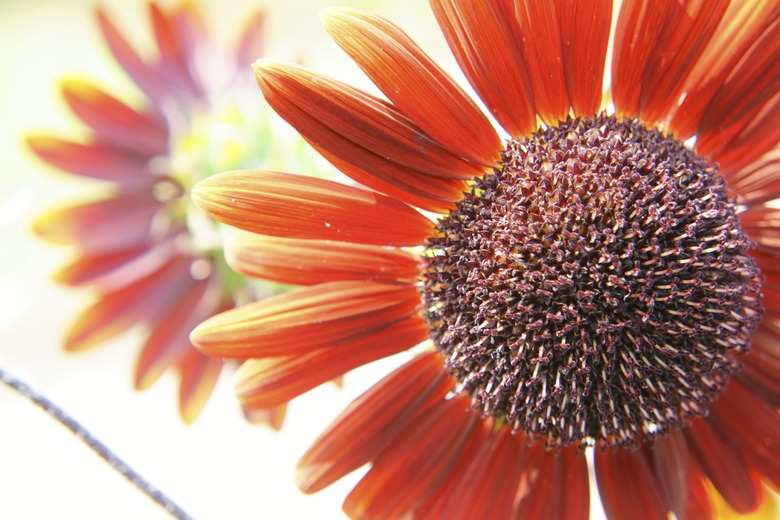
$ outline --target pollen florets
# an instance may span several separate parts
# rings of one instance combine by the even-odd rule
[[[749,255],[750,243],[740,224],[736,204],[714,166],[672,138],[632,120],[603,116],[573,119],[509,144],[498,167],[477,181],[454,210],[440,220],[426,250],[420,288],[431,335],[460,391],[471,394],[476,408],[553,447],[596,442],[611,446],[632,447],[704,413],[738,367],[733,355],[749,349],[749,337],[760,318],[760,272]]]

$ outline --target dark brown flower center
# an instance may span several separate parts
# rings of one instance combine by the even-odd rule
[[[760,319],[760,272],[749,255],[750,243],[740,224],[736,204],[715,167],[679,142],[635,121],[603,116],[573,119],[509,144],[500,166],[480,179],[451,213],[441,219],[427,246],[420,287],[426,316],[435,345],[446,358],[448,372],[473,399],[476,408],[553,447],[593,443],[630,448],[704,413],[738,367],[733,355],[748,351],[750,334]]]

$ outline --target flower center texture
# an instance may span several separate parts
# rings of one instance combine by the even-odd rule
[[[631,448],[703,414],[739,367],[734,355],[749,350],[749,337],[761,318],[761,273],[748,253],[751,244],[739,221],[737,204],[715,166],[673,138],[633,120],[603,115],[592,118],[575,118],[541,130],[526,139],[510,141],[499,165],[474,183],[470,192],[442,219],[426,245],[420,285],[424,313],[436,347],[445,358],[448,372],[458,383],[456,389],[471,396],[475,408],[554,448],[576,444]]]

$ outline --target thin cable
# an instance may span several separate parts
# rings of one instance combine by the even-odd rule
[[[158,504],[173,517],[179,520],[192,520],[194,519],[179,506],[122,460],[78,422],[66,413],[48,398],[34,390],[26,383],[0,368],[0,381],[20,395],[28,399],[42,409],[51,417],[68,429],[111,467],[142,492]]]

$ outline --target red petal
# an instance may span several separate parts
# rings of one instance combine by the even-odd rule
[[[144,243],[149,235],[153,218],[162,205],[147,194],[137,195],[126,194],[96,202],[52,210],[40,216],[33,224],[33,231],[41,237],[54,243],[70,245],[74,244],[93,253],[128,249]]]
[[[664,122],[672,111],[678,104],[684,92],[685,81],[703,50],[714,34],[731,0],[695,0],[683,3],[676,2],[663,24],[658,40],[644,65],[639,103],[639,113],[645,122]]]
[[[179,391],[179,404],[181,416],[185,423],[192,423],[202,411],[217,382],[223,366],[223,361],[202,355],[194,349],[190,348],[186,350],[178,365],[181,372],[181,379]]]
[[[757,161],[745,168],[737,172],[729,174],[727,177],[730,187],[739,194],[749,205],[759,205],[777,198],[780,196],[780,158],[780,147],[775,147],[775,149],[767,153]]]
[[[57,282],[74,286],[89,284],[141,256],[149,250],[145,244],[141,244],[126,250],[113,251],[106,253],[84,254],[74,261],[56,271],[53,276]]]
[[[158,178],[149,168],[150,156],[100,142],[92,142],[85,144],[49,136],[31,136],[26,139],[27,146],[41,159],[55,168],[77,175],[110,181],[129,187],[145,189],[151,186]]]
[[[698,128],[699,138],[696,143],[696,150],[702,155],[713,155],[719,144],[728,140],[742,132],[767,105],[775,100],[780,88],[780,62],[777,58],[780,53],[780,18],[777,18],[761,35],[742,59],[731,72],[709,102]]]
[[[535,475],[530,482],[530,486],[520,502],[516,514],[518,518],[545,518],[567,520],[587,520],[589,516],[589,491],[587,461],[585,457],[577,454],[577,448],[566,448],[557,453],[547,451],[542,443],[538,442],[528,450],[524,464],[526,475]]]
[[[162,268],[151,275],[114,291],[100,295],[97,301],[80,315],[70,328],[65,338],[65,348],[69,350],[78,350],[90,347],[123,332],[137,323],[150,319],[171,305],[170,295],[174,289],[184,282],[189,275],[190,259],[179,257],[171,260]]]
[[[592,0],[588,2],[559,0],[557,4],[560,25],[562,53],[567,92],[575,115],[589,115],[598,112],[601,107],[606,56],[609,39],[613,4],[612,0]]]
[[[335,240],[380,245],[420,245],[431,233],[433,225],[431,221],[415,210],[393,199],[367,190],[317,178],[266,171],[235,171],[212,176],[198,184],[192,191],[193,200],[200,208],[219,221],[255,233],[294,238]]]
[[[624,0],[619,13],[614,42],[612,66],[612,84],[614,104],[618,114],[636,118],[639,114],[640,97],[642,93],[644,73],[658,41],[672,14],[680,3],[675,0],[660,0],[651,4],[643,0]]]
[[[419,417],[398,434],[392,443],[380,456],[369,471],[347,497],[342,508],[350,517],[358,519],[381,518],[402,518],[439,486],[448,475],[463,449],[478,419],[476,414],[469,412],[470,399],[457,397],[449,401],[442,401],[435,407]]]
[[[349,176],[371,188],[432,211],[448,207],[440,202],[452,203],[461,199],[467,184],[458,180],[470,178],[484,173],[484,167],[469,163],[442,148],[416,127],[404,116],[383,102],[348,86],[298,67],[262,60],[255,65],[258,82],[269,104],[291,124],[322,155]]]
[[[502,520],[511,518],[520,477],[520,470],[525,439],[511,434],[511,428],[500,427],[485,439],[485,430],[495,426],[493,422],[483,420],[484,426],[476,428],[472,438],[476,437],[481,446],[467,446],[461,459],[453,470],[447,486],[439,490],[414,513],[414,520],[435,520],[445,518],[449,520],[470,520],[478,518],[482,520]]]
[[[563,41],[559,25],[559,20],[555,2],[547,1],[523,2],[515,2],[511,0],[502,0],[506,13],[514,12],[516,27],[515,37],[521,42],[530,80],[533,87],[537,111],[542,120],[549,125],[555,125],[568,116],[570,103],[564,73],[563,53],[561,47]]]
[[[529,76],[515,21],[498,1],[460,2],[453,0],[431,0],[430,4],[452,51],[470,83],[496,119],[513,137],[520,137],[535,129],[537,124],[533,89]]]
[[[697,419],[685,432],[689,446],[703,472],[718,491],[734,510],[744,514],[753,510],[759,505],[761,496],[761,488],[757,478],[750,470],[749,464],[735,447],[737,440],[726,439],[715,429],[709,419]]]
[[[713,408],[712,415],[719,432],[737,446],[740,452],[744,453],[753,468],[757,470],[776,487],[780,487],[780,415],[776,409],[772,409],[736,382],[732,382],[727,391]]]
[[[75,115],[94,130],[99,141],[129,150],[133,150],[142,155],[148,157],[166,153],[168,149],[168,129],[167,124],[160,114],[151,111],[145,112],[138,111],[89,82],[77,79],[70,79],[63,82],[61,88],[64,99]]]
[[[667,509],[682,518],[688,506],[688,493],[691,461],[685,439],[679,430],[673,430],[666,435],[659,438],[653,447],[645,450],[651,455],[660,494]]]
[[[678,137],[687,138],[695,133],[708,104],[715,93],[767,27],[775,20],[780,12],[780,6],[773,0],[757,0],[750,2],[731,2],[715,33],[691,72],[684,88],[686,95],[681,104],[674,114],[670,126]]]
[[[323,25],[333,38],[363,70],[399,110],[413,121],[437,142],[454,153],[476,163],[491,167],[500,159],[501,142],[491,124],[474,103],[453,80],[400,29],[386,20],[372,14],[352,9],[328,9],[322,12]]]
[[[637,451],[618,450],[613,453],[600,450],[595,450],[595,471],[599,491],[608,520],[623,520],[629,518],[637,520],[667,520],[668,516],[659,493],[658,485],[643,454]]]
[[[442,359],[435,353],[431,352],[413,359],[383,379],[355,400],[335,419],[306,452],[298,464],[295,477],[297,485],[306,493],[315,493],[368,462],[407,425],[409,420],[442,400],[452,387],[453,381],[444,375]]]
[[[288,284],[307,285],[340,280],[399,280],[413,283],[418,276],[419,257],[402,250],[376,246],[341,242],[288,239],[243,233],[231,244],[225,255],[229,265],[241,274]]]
[[[278,295],[234,309],[213,317],[198,326],[191,334],[192,342],[208,354],[217,357],[233,357],[240,358],[297,355],[365,337],[377,330],[413,314],[419,305],[419,297],[414,285],[381,283],[365,281],[342,281],[321,284]]]
[[[382,328],[375,328],[371,334],[327,348],[320,349],[302,354],[271,358],[251,359],[242,364],[235,375],[235,391],[242,405],[246,408],[268,408],[280,405],[328,381],[364,364],[407,350],[427,339],[428,330],[424,320],[416,315]]]

